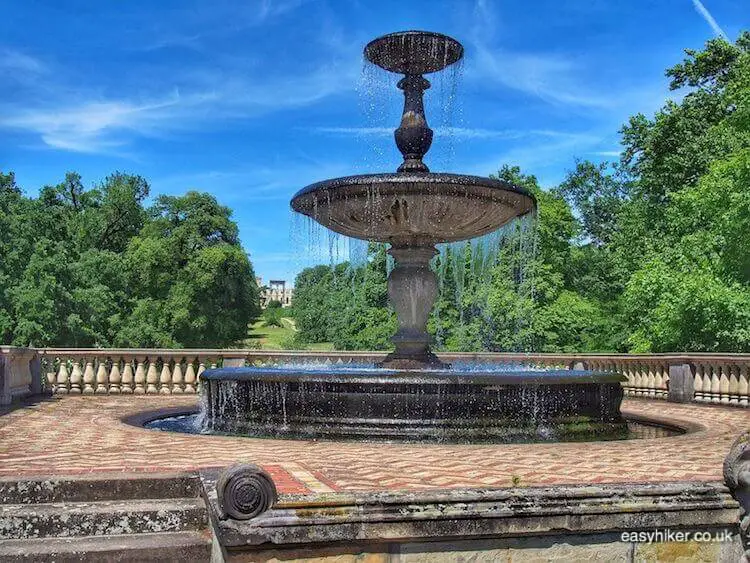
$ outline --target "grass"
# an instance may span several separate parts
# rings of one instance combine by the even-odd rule
[[[266,326],[262,319],[250,325],[248,336],[246,343],[251,348],[257,347],[268,350],[276,350],[283,349],[284,345],[291,341],[296,331],[293,320],[289,318],[282,318],[282,327],[270,326]],[[333,345],[329,343],[308,344],[304,349],[311,350],[319,350],[326,351],[333,350]]]

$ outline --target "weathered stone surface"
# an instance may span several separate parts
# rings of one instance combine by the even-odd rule
[[[0,406],[6,405],[30,395],[37,394],[42,391],[41,371],[38,354],[36,349],[7,346],[0,346]]]
[[[690,364],[678,364],[669,366],[668,400],[674,402],[681,402],[685,403],[693,401],[694,396],[694,376]]]
[[[448,563],[494,563],[523,561],[525,563],[545,563],[553,561],[566,562],[574,561],[579,562],[626,562],[631,561],[632,545],[618,541],[619,537],[613,534],[586,537],[573,535],[529,538],[517,538],[502,540],[478,540],[405,544],[398,546],[396,554],[390,561],[402,563],[430,563],[437,560]]]
[[[621,541],[621,533],[587,534],[583,535],[570,533],[527,537],[420,542],[378,543],[351,545],[281,548],[248,552],[229,551],[226,559],[227,563],[271,562],[360,563],[430,563],[434,562],[487,563],[519,562],[530,563],[566,562],[621,562],[634,563],[667,561],[736,563],[742,559],[742,551],[736,538],[723,542],[692,542],[634,543]]]
[[[632,561],[647,563],[654,563],[668,561],[678,561],[702,563],[712,563],[716,562],[729,563],[738,562],[744,560],[743,551],[739,539],[735,537],[735,541],[717,542],[698,542],[694,541],[682,542],[662,542],[634,544],[633,556]]]
[[[199,497],[201,489],[201,484],[197,474],[164,474],[136,475],[106,474],[92,476],[35,478],[0,478],[0,504],[22,504],[117,500],[128,499],[156,499],[190,497]]]
[[[486,490],[470,490],[424,493],[388,493],[353,495],[343,499],[327,498],[324,502],[283,500],[256,519],[244,522],[229,520],[218,522],[217,532],[223,544],[230,547],[270,544],[289,547],[306,543],[319,543],[388,541],[399,543],[441,539],[535,537],[564,532],[572,535],[657,528],[698,529],[737,526],[738,506],[725,487],[717,484],[674,483],[658,485],[626,485]],[[218,514],[218,504],[209,473],[204,480],[210,507]]]
[[[167,533],[75,538],[53,538],[25,540],[8,540],[0,541],[0,560],[4,563],[27,562],[52,563],[85,562],[108,563],[150,563],[156,561],[179,561],[183,563],[199,562],[204,563],[209,561],[211,541],[208,534],[197,532]]]
[[[213,537],[208,524],[208,511],[201,494],[202,488],[197,475],[180,474],[137,476],[103,474],[95,477],[6,479],[0,480],[0,561],[209,561]]]
[[[0,539],[22,539],[27,538],[93,536],[167,532],[203,529],[208,521],[204,502],[200,498],[190,499],[161,499],[62,503],[21,505],[6,504],[0,506]]]

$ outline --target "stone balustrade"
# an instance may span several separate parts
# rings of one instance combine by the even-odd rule
[[[210,367],[227,366],[297,364],[313,363],[332,364],[367,364],[382,360],[386,354],[379,352],[324,352],[290,351],[166,349],[41,349],[39,353],[48,388],[55,393],[112,394],[163,394],[198,393],[200,372]],[[500,353],[440,353],[442,360],[453,363],[474,362],[489,364],[522,364],[527,366],[566,369],[587,369],[621,373],[628,379],[622,383],[626,396],[733,405],[745,407],[750,404],[750,354],[522,354]]]

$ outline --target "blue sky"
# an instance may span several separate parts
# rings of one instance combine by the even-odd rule
[[[430,76],[434,87],[426,94],[427,118],[438,133],[427,160],[432,169],[487,175],[504,163],[516,164],[548,186],[560,181],[576,157],[600,160],[617,155],[619,126],[634,112],[653,113],[669,95],[663,69],[681,60],[683,48],[700,48],[706,40],[721,33],[732,39],[750,26],[750,0],[571,0],[561,1],[249,0],[244,1],[132,0],[128,2],[4,0],[0,31],[0,171],[14,170],[23,189],[33,195],[41,185],[58,183],[69,169],[78,171],[89,185],[118,169],[148,177],[154,193],[182,194],[190,188],[210,192],[234,211],[243,243],[261,277],[289,279],[311,259],[291,246],[289,198],[308,183],[339,175],[394,170],[400,160],[389,133],[397,124],[402,99],[383,74],[363,72],[362,47],[380,34],[406,29],[426,29],[447,33],[464,43],[466,56],[452,105],[450,77]]]

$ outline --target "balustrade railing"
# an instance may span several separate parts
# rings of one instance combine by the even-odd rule
[[[206,368],[222,366],[297,364],[371,364],[385,357],[382,352],[336,352],[170,349],[40,349],[39,354],[48,389],[57,394],[192,394],[199,392],[201,374]],[[490,364],[522,364],[527,366],[566,369],[585,369],[619,373],[627,378],[623,384],[625,396],[658,399],[668,399],[670,395],[670,378],[680,375],[681,385],[687,385],[687,400],[745,407],[750,404],[750,354],[517,354],[495,353],[443,353],[440,358],[452,363],[471,362]]]

